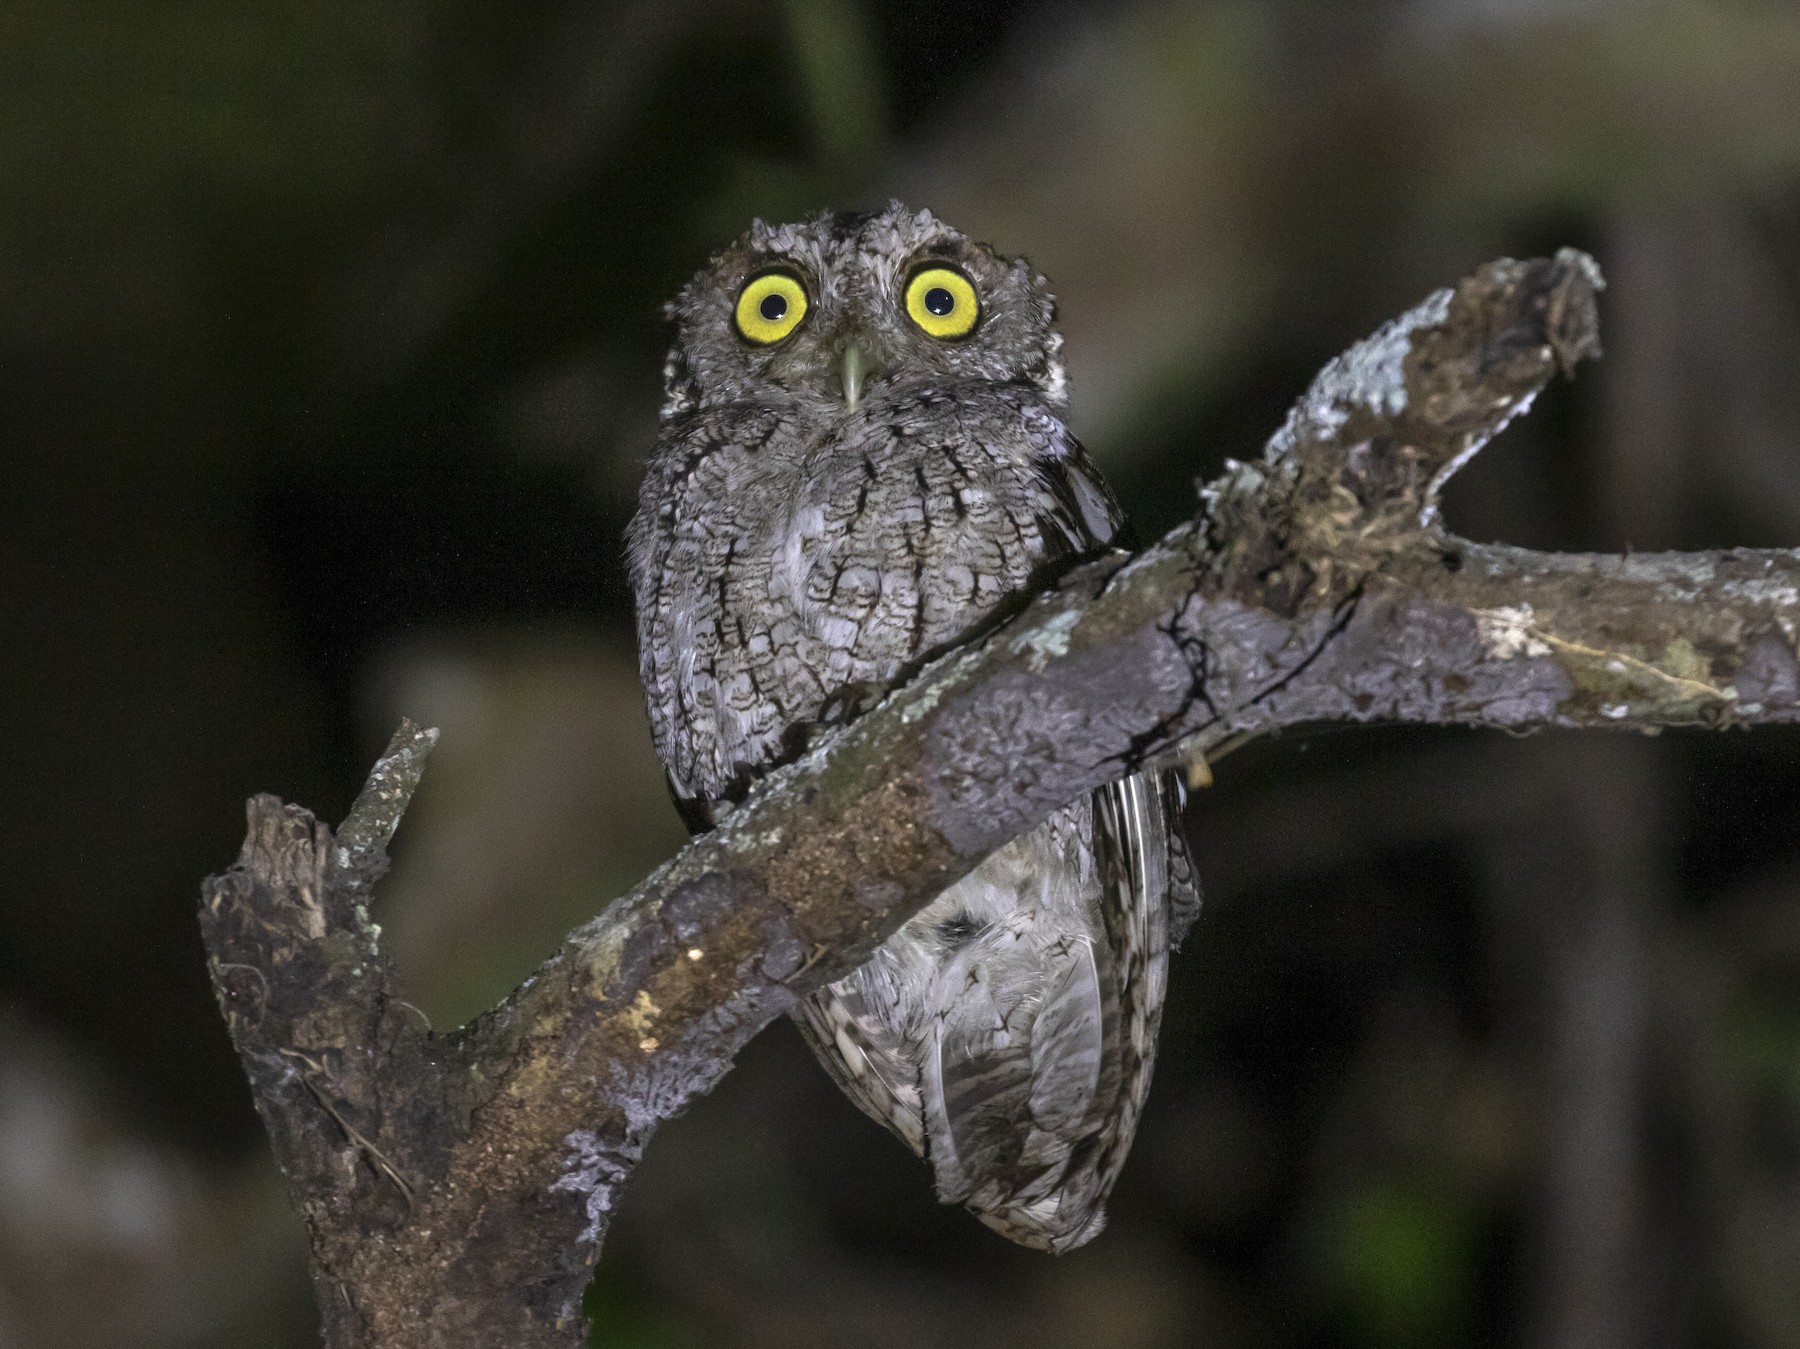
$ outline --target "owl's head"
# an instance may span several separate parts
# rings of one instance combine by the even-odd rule
[[[679,331],[667,365],[665,419],[694,408],[790,398],[829,418],[893,389],[974,382],[1029,384],[1056,407],[1065,401],[1065,380],[1053,297],[1026,261],[1003,259],[923,210],[914,212],[895,202],[876,214],[825,213],[805,222],[771,227],[759,221],[706,265],[666,309]]]

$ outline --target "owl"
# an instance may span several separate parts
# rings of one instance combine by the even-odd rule
[[[1005,259],[934,218],[896,204],[873,214],[832,213],[774,228],[759,222],[699,272],[667,309],[678,333],[665,369],[666,401],[627,545],[652,733],[679,810],[696,832],[716,823],[763,773],[797,755],[813,735],[1085,559],[1119,544],[1123,518],[1110,492],[1065,423],[1066,383],[1053,297],[1026,261]],[[1130,1144],[1151,1076],[1171,946],[1199,905],[1180,826],[1181,788],[1173,774],[1145,770],[1091,794],[998,851],[905,923],[861,969],[811,995],[794,1014],[815,1054],[851,1100],[930,1162],[939,1196],[1021,1244],[1061,1253],[1092,1239]]]

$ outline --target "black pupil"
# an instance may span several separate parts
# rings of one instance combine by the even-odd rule
[[[955,298],[949,290],[941,286],[929,288],[924,298],[925,307],[933,316],[942,317],[949,315],[955,306]]]
[[[760,300],[759,313],[764,320],[771,322],[779,321],[788,311],[788,300],[780,293],[771,293]]]

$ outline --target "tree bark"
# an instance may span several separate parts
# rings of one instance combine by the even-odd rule
[[[1256,463],[1235,463],[1202,493],[1200,515],[1136,557],[1111,556],[1077,569],[1002,626],[928,666],[871,712],[771,775],[723,822],[582,928],[502,1005],[454,1035],[435,1035],[399,1000],[368,909],[391,838],[436,733],[404,725],[336,834],[302,809],[259,795],[238,864],[206,884],[201,916],[215,987],[273,1145],[309,1229],[327,1346],[577,1346],[585,1336],[579,1301],[620,1193],[654,1128],[712,1086],[750,1036],[813,989],[852,970],[909,915],[1001,845],[1084,793],[1151,762],[1190,761],[1243,734],[1320,721],[1616,728],[1749,725],[1800,719],[1800,554],[1783,550],[1619,556],[1545,554],[1460,540],[1440,527],[1436,501],[1447,479],[1535,398],[1552,376],[1597,352],[1597,267],[1568,249],[1554,259],[1488,264],[1327,365]]]

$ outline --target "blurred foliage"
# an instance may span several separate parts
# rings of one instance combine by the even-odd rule
[[[705,1342],[689,1328],[663,1310],[647,1305],[643,1296],[609,1270],[601,1269],[583,1298],[583,1311],[593,1327],[588,1340],[592,1349],[696,1349]]]
[[[620,541],[659,402],[662,300],[748,221],[904,197],[1042,267],[1061,296],[1077,424],[1147,534],[1190,512],[1189,480],[1254,451],[1320,362],[1485,257],[1589,246],[1608,269],[1607,360],[1512,430],[1453,485],[1447,517],[1467,535],[1549,548],[1793,545],[1800,525],[1800,12],[1789,0],[1063,0],[280,1],[250,10],[212,0],[15,0],[0,10],[0,561],[9,658],[0,665],[0,844],[10,862],[0,957],[0,1345],[310,1344],[300,1233],[284,1208],[204,980],[192,917],[196,880],[235,855],[244,796],[269,789],[335,817],[402,712],[444,727],[380,912],[413,1000],[441,1025],[480,1009],[679,841],[636,699]],[[598,1344],[1379,1345],[1786,1345],[1800,1342],[1800,770],[1793,734],[1516,744],[1466,735],[1325,731],[1259,743],[1225,764],[1192,815],[1209,908],[1174,971],[1159,1078],[1101,1240],[1050,1263],[933,1204],[923,1169],[840,1098],[784,1024],[757,1040],[719,1091],[657,1137],[623,1207],[590,1301]]]
[[[1445,1195],[1414,1184],[1381,1184],[1345,1199],[1329,1241],[1333,1280],[1352,1334],[1359,1342],[1399,1346],[1440,1344],[1470,1337],[1475,1273],[1469,1211]]]

